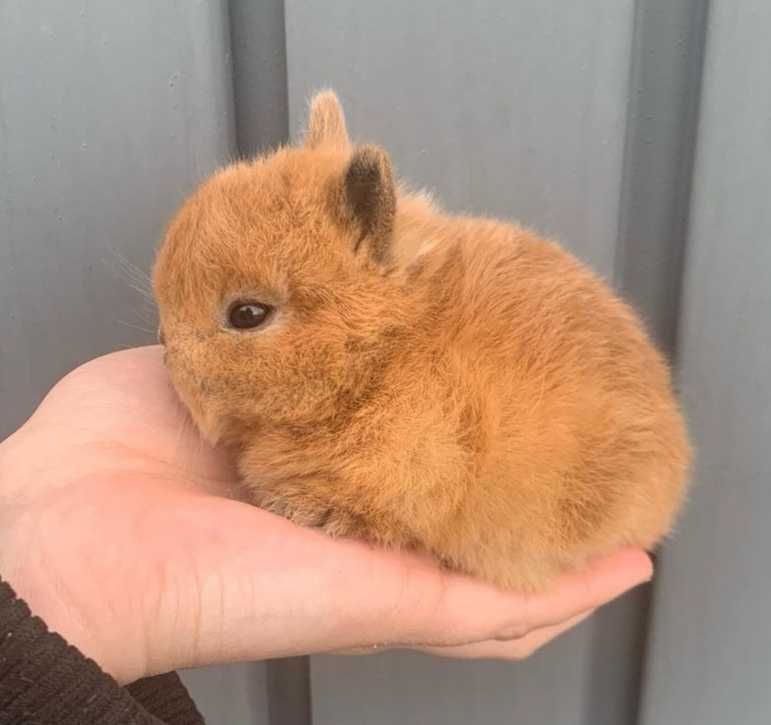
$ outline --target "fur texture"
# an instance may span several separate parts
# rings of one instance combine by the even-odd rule
[[[671,388],[669,371],[632,311],[575,258],[556,245],[510,223],[444,214],[424,195],[410,193],[395,182],[387,154],[377,147],[351,145],[336,95],[327,91],[314,98],[304,144],[219,171],[190,197],[170,224],[156,261],[154,283],[173,383],[205,436],[232,449],[254,502],[301,524],[390,546],[424,549],[449,566],[507,588],[538,590],[559,572],[582,566],[587,558],[630,544],[650,548],[669,530],[683,497],[690,454],[685,427]],[[227,307],[236,299],[269,303],[275,310],[267,324],[255,330],[232,330],[226,325]]]

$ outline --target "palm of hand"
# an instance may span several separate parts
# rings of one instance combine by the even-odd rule
[[[597,606],[650,576],[650,562],[642,552],[622,552],[585,573],[565,578],[551,594],[535,597],[507,594],[442,571],[417,556],[374,550],[358,542],[331,539],[238,501],[237,481],[224,456],[202,442],[178,403],[164,371],[158,348],[139,348],[92,361],[60,382],[25,426],[0,446],[0,571],[45,621],[123,682],[184,666],[313,652],[397,644],[455,656],[522,657],[577,622]]]

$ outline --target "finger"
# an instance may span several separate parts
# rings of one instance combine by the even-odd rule
[[[517,660],[524,659],[562,634],[572,629],[593,615],[596,610],[589,610],[557,625],[548,626],[533,631],[521,638],[506,640],[495,639],[463,645],[439,647],[433,646],[419,646],[410,648],[424,653],[448,658],[471,659],[494,659]],[[379,654],[384,652],[405,649],[405,645],[372,645],[362,647],[333,651],[328,654],[351,656]]]
[[[595,561],[583,571],[561,576],[548,591],[537,594],[524,594],[497,590],[467,577],[444,574],[441,581],[416,573],[407,576],[403,605],[395,611],[404,619],[405,630],[389,641],[423,641],[434,645],[447,646],[503,637],[515,639],[541,627],[556,625],[583,612],[609,602],[631,588],[649,579],[652,573],[650,558],[640,550],[624,550]]]
[[[520,660],[526,658],[562,634],[572,629],[592,615],[595,610],[590,610],[556,625],[548,626],[533,631],[521,638],[508,640],[489,640],[478,643],[449,647],[437,647],[417,648],[422,652],[438,656],[463,659],[491,659]]]
[[[567,618],[580,615],[583,611],[595,609],[617,598],[632,588],[650,580],[653,574],[653,566],[650,558],[644,551],[628,549],[594,561],[584,570],[561,577],[554,588],[540,595],[524,595],[519,619],[501,633],[504,638],[518,635],[546,625],[556,625]]]

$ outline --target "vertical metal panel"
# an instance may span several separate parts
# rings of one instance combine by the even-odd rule
[[[288,136],[288,107],[286,77],[286,58],[284,4],[283,0],[266,0],[258,3],[247,0],[230,0],[231,43],[233,55],[234,94],[238,152],[241,157],[250,157],[286,141]],[[309,664],[307,656],[272,660],[265,663],[268,704],[268,719],[271,725],[304,725],[311,722],[311,705]]]
[[[641,721],[642,725],[669,725],[677,723],[764,725],[771,720],[771,630],[768,625],[771,580],[769,574],[771,479],[771,224],[771,95],[769,89],[771,6],[766,0],[714,0],[711,8],[703,87],[703,96],[678,348],[682,385],[697,444],[696,484],[686,518],[660,565]]]
[[[270,722],[268,710],[268,673],[264,663],[251,663],[203,668],[181,672],[181,678],[191,694],[208,725],[266,725]]]
[[[557,237],[609,278],[615,272],[625,140],[630,58],[635,9],[633,2],[558,3],[554,2],[414,3],[308,3],[286,0],[286,18],[290,127],[297,132],[305,114],[305,99],[313,89],[329,84],[341,93],[354,136],[379,142],[390,150],[400,172],[415,183],[429,185],[449,208],[513,217]],[[312,657],[314,723],[497,723],[514,721],[594,725],[632,723],[636,712],[643,599],[637,597],[615,605],[528,662],[517,664],[451,662],[408,654],[390,654],[362,659]]]
[[[248,157],[284,142],[288,134],[288,111],[286,77],[286,54],[283,0],[230,0],[231,46],[232,44],[238,149],[241,156]]]
[[[235,152],[227,14],[224,0],[190,3],[158,3],[151,0],[63,3],[52,0],[1,0],[0,5],[0,439],[9,433],[31,413],[39,399],[61,375],[88,358],[119,348],[153,340],[152,309],[133,288],[123,258],[146,272],[167,217],[195,183]],[[266,722],[265,669],[261,663],[185,674],[200,708],[211,715],[210,723]]]
[[[269,725],[309,725],[312,721],[312,714],[310,680],[310,665],[308,657],[290,657],[267,661],[267,672],[269,707]]]
[[[668,352],[673,353],[682,273],[682,261],[687,229],[699,104],[704,43],[709,3],[705,0],[638,0],[632,51],[628,117],[616,266],[617,283],[624,293],[644,314],[651,330]]]
[[[43,394],[63,374],[85,359],[153,337],[128,325],[153,326],[141,318],[142,299],[130,286],[128,276],[117,269],[120,257],[147,271],[155,246],[170,213],[193,184],[234,152],[225,9],[222,2],[175,4],[150,2],[60,3],[50,0],[0,2],[0,328],[0,437],[20,424]]]
[[[675,355],[675,332],[678,318],[683,252],[685,247],[701,83],[701,75],[708,6],[706,0],[637,0],[629,65],[628,104],[614,279],[619,290],[642,314],[652,335],[671,357]],[[591,698],[586,722],[635,723],[639,714],[641,682],[651,604],[651,587],[640,588],[604,614],[603,624],[595,629]],[[613,709],[615,698],[607,697],[607,689],[597,684],[611,681],[619,650],[637,655],[627,666],[627,710]]]

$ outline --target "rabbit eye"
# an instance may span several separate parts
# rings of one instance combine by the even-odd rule
[[[227,316],[228,325],[234,329],[243,330],[256,328],[264,324],[268,319],[273,308],[267,305],[256,302],[236,302],[229,308]]]

